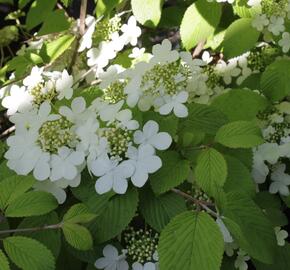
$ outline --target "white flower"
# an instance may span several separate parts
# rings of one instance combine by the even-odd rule
[[[138,38],[141,34],[141,29],[137,26],[137,22],[134,16],[131,16],[128,21],[127,24],[122,25],[121,30],[124,34],[123,35],[125,39],[125,44],[129,44],[129,42],[132,46],[136,46],[137,44]]]
[[[42,82],[43,82],[42,74],[43,72],[43,68],[39,68],[36,66],[32,68],[30,75],[26,77],[23,81],[23,85],[29,88],[30,89],[34,88],[36,85]]]
[[[235,242],[229,243],[225,242],[225,247],[224,245],[225,252],[228,257],[232,257],[234,255],[235,251],[235,250],[239,248],[237,244]]]
[[[50,180],[55,181],[59,180],[63,178],[67,180],[73,180],[78,174],[78,170],[77,166],[79,166],[83,164],[84,160],[84,153],[79,151],[75,151],[64,146],[59,149],[57,154],[53,154],[51,160],[51,173]]]
[[[258,31],[262,31],[268,24],[269,26],[269,19],[268,19],[266,14],[259,14],[255,16],[252,22],[252,26],[258,30]]]
[[[239,252],[238,250],[238,255],[235,261],[234,265],[236,269],[241,270],[247,270],[248,268],[247,261],[251,259],[250,258],[244,251],[240,250]]]
[[[147,174],[152,173],[153,173],[160,169],[162,165],[162,161],[159,157],[155,155],[155,151],[153,147],[152,146],[147,144],[148,145],[139,145],[138,149],[132,146],[128,147],[127,155],[131,164],[133,164],[133,165],[135,169],[133,175],[131,176],[131,180],[133,184],[137,187],[141,187],[145,184],[148,179],[149,175]]]
[[[282,39],[280,40],[279,40],[278,44],[282,47],[282,51],[285,53],[287,53],[290,49],[290,34],[288,32],[284,32],[282,35]]]
[[[237,66],[238,64],[237,59],[230,59],[228,63],[228,64],[222,60],[220,60],[216,66],[216,69],[218,73],[222,76],[225,83],[227,84],[231,84],[232,80],[232,77],[236,77],[241,73],[241,69]]]
[[[276,36],[277,36],[282,32],[285,30],[284,21],[285,20],[281,17],[273,16],[270,17],[270,22],[268,28],[268,30]]]
[[[285,173],[286,165],[284,164],[279,164],[272,173],[271,176],[271,180],[274,181],[270,184],[269,191],[270,193],[274,194],[278,192],[283,196],[288,196],[289,194],[289,190],[288,186],[290,185],[290,175],[289,175]]]
[[[126,128],[129,130],[137,130],[135,129],[139,128],[139,124],[136,120],[132,120],[133,114],[132,116],[132,111],[128,109],[124,109],[124,110],[119,111],[117,115],[115,117],[116,120],[120,122],[116,125],[119,126],[123,127],[121,128]]]
[[[78,51],[79,52],[81,52],[85,50],[86,49],[90,49],[92,45],[92,37],[95,30],[96,21],[94,17],[89,15],[88,15],[85,20],[85,24],[87,27],[85,34],[81,37],[80,41],[80,45]]]
[[[102,157],[100,157],[91,163],[91,170],[94,175],[100,177],[96,182],[95,187],[98,194],[103,194],[113,189],[116,193],[120,194],[124,194],[127,190],[128,186],[127,178],[131,177],[134,171],[134,168],[131,163],[127,161],[123,161],[120,165],[117,160],[112,160],[106,155]]]
[[[140,144],[144,145],[148,144],[159,150],[164,150],[168,149],[172,142],[172,139],[170,135],[166,132],[158,132],[159,130],[159,126],[157,122],[150,120],[143,126],[143,131],[139,130],[134,133],[134,141],[136,144]]]
[[[204,58],[202,60],[197,58],[193,59],[191,53],[182,51],[181,53],[180,51],[180,57],[190,68],[193,73],[199,73],[202,69],[200,68],[204,66],[208,63],[205,61],[211,61],[211,59],[210,55],[207,55],[208,52],[205,52],[203,55]]]
[[[137,262],[136,262],[132,264],[132,270],[157,270],[157,267],[155,263],[149,262],[148,262],[143,265],[141,263]]]
[[[126,260],[126,256],[124,251],[120,256],[118,253],[118,251],[114,246],[110,245],[106,245],[103,250],[103,255],[105,256],[100,258],[95,262],[95,266],[97,269],[112,270],[128,270],[129,266]]]
[[[229,231],[226,226],[222,220],[221,216],[220,218],[219,216],[216,220],[217,225],[219,226],[220,230],[222,233],[224,240],[225,243],[232,243],[234,241]]]
[[[285,240],[286,240],[288,236],[288,232],[284,230],[283,229],[282,231],[280,227],[275,227],[274,229],[277,241],[277,244],[280,246],[284,246],[286,242]]]
[[[144,54],[145,50],[145,48],[140,48],[140,49],[137,47],[136,47],[132,49],[132,53],[130,54],[129,55],[130,58],[134,58],[135,59],[140,57]]]
[[[248,3],[248,5],[253,7],[254,6],[260,6],[262,1],[263,0],[248,0],[247,5]]]
[[[73,96],[73,90],[72,85],[73,87],[73,78],[72,76],[68,74],[67,70],[63,70],[62,75],[61,73],[61,78],[57,79],[56,84],[56,90],[58,93],[58,99],[60,99],[60,100],[64,98],[69,99]]]
[[[187,107],[182,103],[185,103],[187,101],[188,97],[189,96],[187,92],[183,91],[177,94],[178,95],[170,96],[168,95],[164,96],[165,102],[165,104],[159,108],[159,113],[162,115],[166,115],[170,114],[172,110],[177,117],[182,118],[187,117],[188,115],[188,111]]]
[[[167,39],[166,39],[164,40],[163,40],[162,44],[157,44],[153,46],[152,50],[153,56],[150,61],[152,63],[169,63],[177,61],[179,58],[179,54],[178,52],[174,50],[172,52],[172,46],[171,42]]]
[[[20,87],[16,85],[13,85],[10,90],[10,95],[5,97],[2,101],[2,105],[3,107],[8,109],[7,113],[8,115],[12,115],[18,111],[21,111],[31,107],[32,105],[32,97],[26,89],[25,87]]]
[[[125,47],[127,41],[127,37],[125,35],[121,35],[121,37],[118,32],[113,32],[115,33],[111,34],[111,39],[110,43],[113,49],[117,52],[121,51],[122,49],[123,51],[124,45]]]
[[[125,70],[124,69],[122,66],[118,65],[112,65],[108,67],[107,70],[99,74],[99,79],[102,80],[100,84],[100,87],[103,89],[109,86],[110,84],[118,79],[118,75],[122,72]]]

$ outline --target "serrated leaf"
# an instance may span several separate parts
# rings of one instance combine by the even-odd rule
[[[80,204],[76,204],[71,207],[64,216],[63,219],[64,222],[75,223],[87,223],[93,220],[96,216],[96,215],[90,212],[88,208],[85,204],[79,203]]]
[[[6,208],[9,203],[24,193],[32,187],[35,182],[34,178],[30,176],[22,176],[14,175],[16,176],[11,176],[7,178],[0,182],[0,208],[2,209]]]
[[[194,172],[196,184],[203,189],[203,190],[211,195],[216,194],[217,189],[223,186],[226,180],[227,174],[227,164],[222,154],[213,148],[209,148],[201,152],[198,158],[196,167]]]
[[[186,207],[185,200],[176,194],[172,193],[168,193],[160,196],[155,196],[153,192],[149,188],[140,193],[140,210],[146,222],[154,229],[160,233],[167,224],[168,224],[171,219],[182,212],[186,211]]]
[[[226,31],[223,43],[222,42],[223,51],[227,59],[238,56],[248,51],[254,47],[260,36],[260,32],[255,29],[252,25],[252,18],[242,18],[237,20],[236,20],[230,25]]]
[[[289,95],[290,91],[290,75],[289,77],[290,69],[290,60],[288,59],[278,59],[273,63],[268,66],[265,71],[262,75],[261,82],[261,88],[263,92],[267,97],[273,101],[278,101]]]
[[[4,248],[10,259],[19,267],[24,270],[55,270],[55,260],[50,250],[39,242],[33,239],[27,237],[19,236],[9,237],[4,239],[3,242]]]
[[[114,195],[109,202],[103,210],[101,215],[98,216],[94,221],[89,224],[89,228],[91,231],[97,243],[102,243],[118,235],[121,231],[125,229],[130,222],[134,216],[136,212],[138,204],[138,194],[135,189],[131,188],[123,195]]]
[[[53,254],[54,254],[55,258],[57,258],[59,254],[61,246],[61,233],[59,229],[53,229],[49,230],[43,230],[19,233],[15,234],[17,235],[21,235],[25,236],[30,237],[40,242],[50,249]],[[18,225],[17,229],[41,227],[49,225],[54,225],[59,223],[59,219],[57,214],[55,212],[51,212],[51,213],[41,216],[33,217],[29,217],[22,220],[22,222]]]
[[[150,27],[154,27],[153,28],[157,26],[160,20],[162,7],[164,0],[131,0],[131,4],[134,16],[136,17],[137,21],[143,25]]]
[[[220,127],[227,123],[228,121],[227,117],[221,112],[217,109],[207,105],[197,104],[190,104],[188,108],[189,110],[189,114],[187,118],[182,122],[181,129],[183,128],[201,131],[205,132],[205,133],[214,135]]]
[[[50,212],[58,207],[58,203],[53,195],[49,193],[41,191],[32,191],[23,194],[19,196],[10,203],[5,212],[5,216],[10,217],[21,217],[36,216],[45,214]]]
[[[215,29],[219,23],[221,16],[221,5],[215,2],[211,3],[207,1],[202,0],[198,0],[198,1],[189,6],[186,11],[182,20],[180,28],[181,39],[184,47],[188,50],[192,48],[196,45],[201,41],[206,41],[208,37],[212,35]]]
[[[2,250],[0,248],[0,269],[3,270],[10,270],[9,262],[8,259]]]
[[[235,13],[239,16],[243,18],[251,18],[258,14],[260,14],[262,13],[261,6],[255,6],[251,7],[247,4],[248,2],[248,0],[236,0],[233,4],[233,8]]]
[[[251,148],[259,145],[263,143],[264,141],[261,135],[261,131],[253,122],[245,121],[236,121],[225,125],[220,128],[216,134],[215,141],[221,144],[230,148]]]
[[[69,223],[65,222],[62,227],[63,232],[66,240],[70,245],[77,249],[82,250],[88,250],[92,248],[93,244],[93,240],[91,234],[89,230],[83,226],[77,224]]]
[[[260,208],[254,203],[250,197],[242,193],[236,192],[231,192],[227,194],[227,203],[223,211],[223,216],[227,217],[233,221],[240,227],[241,235],[237,235],[236,231],[232,231],[230,227],[228,227],[234,238],[236,238],[238,243],[242,249],[248,253],[252,257],[262,262],[267,263],[272,263],[275,250],[276,246],[277,246],[273,228],[270,222]],[[239,240],[243,239],[247,240],[242,242]]]
[[[176,152],[172,151],[168,151],[159,155],[162,161],[162,167],[157,172],[150,176],[150,183],[154,192],[157,194],[161,194],[168,191],[172,188],[177,186],[186,180],[189,173],[190,168],[189,161],[182,159],[180,155]]]
[[[95,3],[97,3],[96,9],[96,13],[97,17],[99,17],[103,15],[109,15],[112,10],[119,4],[124,0],[99,0]]]
[[[161,270],[172,269],[200,270],[202,269],[219,270],[221,265],[223,252],[224,252],[224,244],[222,235],[217,225],[211,217],[206,213],[196,213],[189,211],[181,214],[174,218],[166,227],[161,234],[158,247],[159,263]]]
[[[249,121],[255,118],[259,111],[264,111],[269,104],[266,98],[259,94],[251,90],[241,89],[234,89],[231,91],[229,91],[216,97],[211,104],[214,107],[218,109],[226,115],[230,121],[245,120]],[[236,104],[233,106],[229,106],[229,104]]]

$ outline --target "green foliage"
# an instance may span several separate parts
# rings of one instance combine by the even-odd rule
[[[162,167],[155,173],[150,177],[150,183],[154,192],[157,194],[161,194],[167,192],[172,188],[182,183],[187,178],[190,169],[189,162],[186,160],[181,159],[178,153],[173,151],[169,151],[160,155],[162,162]]]
[[[96,1],[97,4],[96,9],[96,13],[97,17],[99,17],[103,15],[109,15],[112,10],[119,4],[123,2],[123,0],[100,0]]]
[[[0,248],[0,269],[3,270],[10,270],[9,262],[8,259],[2,250]]]
[[[11,260],[19,267],[24,270],[55,270],[55,260],[50,250],[42,244],[36,240],[27,237],[19,236],[14,236],[12,237],[8,237],[3,240],[3,243],[5,251],[8,255]]]
[[[139,23],[148,27],[156,27],[158,24],[160,20],[161,16],[161,11],[163,4],[164,0],[131,0],[131,4],[133,12],[134,15]]]
[[[71,207],[64,216],[63,219],[64,222],[75,223],[87,223],[93,220],[96,216],[95,214],[90,213],[90,212],[87,206],[84,204],[78,203],[80,204],[76,204]]]
[[[226,31],[224,39],[222,45],[224,53],[227,58],[231,58],[242,54],[253,48],[258,40],[260,33],[256,29],[251,26],[252,20],[247,18],[242,18],[235,21],[230,25]]]
[[[189,269],[193,270],[206,269],[216,270],[220,269],[224,248],[223,237],[217,225],[209,215],[205,213],[197,213],[189,211],[181,214],[174,218],[161,233],[158,249],[158,253],[160,258],[160,270],[171,269]]]
[[[196,183],[206,192],[211,195],[216,194],[217,189],[223,186],[226,180],[227,176],[227,165],[226,161],[221,153],[216,150],[212,148],[210,148],[201,152],[199,156],[197,161],[197,165],[194,172],[195,178]]]
[[[182,212],[186,211],[186,207],[184,199],[176,194],[172,193],[167,193],[160,196],[156,196],[150,189],[146,189],[140,193],[140,210],[146,222],[153,228],[157,231],[161,232],[171,219]]]
[[[4,214],[8,217],[24,217],[42,215],[50,212],[59,206],[54,196],[48,193],[41,191],[32,191],[20,195],[10,202]]]
[[[191,49],[201,41],[205,42],[209,36],[210,36],[214,33],[215,29],[219,23],[221,16],[221,5],[215,2],[211,3],[207,1],[202,0],[198,0],[189,7],[188,8],[185,13],[180,27],[180,32],[183,45],[187,50]]]
[[[252,122],[246,121],[236,121],[225,125],[220,128],[216,134],[215,141],[221,144],[230,148],[251,148],[259,145],[264,142],[261,133],[260,129]]]

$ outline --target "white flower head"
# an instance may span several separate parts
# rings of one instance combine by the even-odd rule
[[[141,29],[137,26],[137,22],[134,16],[131,16],[128,21],[127,24],[122,25],[121,30],[123,32],[123,36],[125,40],[125,43],[126,45],[130,43],[132,46],[136,46],[137,45],[138,37],[141,36]]]
[[[285,173],[286,167],[286,165],[284,164],[279,164],[272,173],[271,175],[271,179],[273,182],[271,183],[269,188],[269,192],[273,194],[278,193],[283,196],[287,196],[290,194],[288,186],[290,185],[290,175],[289,175]]]
[[[72,76],[68,74],[67,70],[63,70],[63,71],[60,78],[56,80],[56,90],[58,93],[58,99],[60,100],[64,98],[69,99],[71,99],[73,95],[73,87],[72,89],[73,83],[73,78]]]
[[[157,44],[153,46],[152,50],[153,56],[150,61],[152,63],[169,63],[177,61],[179,58],[179,54],[176,50],[172,50],[172,46],[171,42],[167,39],[163,40],[162,44]]]
[[[238,255],[235,261],[234,265],[236,269],[241,270],[247,270],[248,268],[247,261],[251,259],[250,258],[244,251],[240,250],[238,251]]]
[[[135,47],[132,49],[132,53],[130,54],[129,55],[130,58],[135,58],[133,59],[139,58],[144,54],[145,50],[145,48],[141,48]]]
[[[42,78],[43,68],[39,68],[36,66],[34,66],[31,71],[30,75],[27,76],[23,81],[23,85],[27,87],[29,88],[27,89],[31,89],[33,88],[40,83],[43,82],[43,76]]]
[[[104,247],[103,252],[104,257],[99,258],[95,263],[95,267],[98,269],[111,270],[128,270],[129,266],[126,260],[126,256],[124,252],[120,255],[119,254],[117,249],[113,246],[109,244]]]
[[[157,122],[150,120],[143,126],[143,131],[139,130],[134,133],[134,141],[136,144],[140,144],[144,145],[148,144],[159,150],[164,150],[168,149],[172,142],[172,139],[170,135],[166,132],[158,132],[159,130],[159,126]]]
[[[93,34],[95,30],[96,22],[95,18],[92,16],[88,15],[85,20],[85,24],[87,27],[85,34],[81,37],[80,41],[80,45],[78,51],[79,52],[81,52],[85,50],[86,49],[90,49],[92,45],[92,40]]]
[[[275,227],[274,229],[277,241],[277,244],[280,246],[284,246],[286,242],[287,241],[285,241],[288,236],[288,232],[284,230],[281,229],[281,227]]]
[[[285,31],[282,35],[282,39],[279,40],[278,44],[282,47],[282,51],[285,53],[287,53],[290,49],[290,33],[286,32]]]
[[[268,24],[269,26],[269,22],[270,22],[266,14],[259,14],[255,16],[252,22],[252,26],[258,30],[258,31],[262,31]]]
[[[132,270],[156,270],[158,269],[156,263],[150,262],[148,262],[143,265],[141,263],[137,262],[136,262],[132,264]]]
[[[271,16],[270,18],[270,22],[268,28],[268,30],[276,36],[278,36],[281,32],[285,31],[284,18],[276,16]]]

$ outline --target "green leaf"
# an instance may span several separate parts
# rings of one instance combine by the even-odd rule
[[[179,27],[182,21],[186,8],[184,7],[175,6],[171,6],[163,9],[161,18],[160,22],[158,26],[160,28],[168,28]]]
[[[92,248],[93,244],[93,240],[91,234],[88,229],[83,226],[76,224],[71,223],[67,223],[65,222],[62,227],[63,232],[66,240],[70,245],[77,249],[82,250],[88,250]]]
[[[96,9],[96,13],[97,17],[99,17],[103,15],[109,15],[112,10],[119,4],[124,0],[98,0],[97,3]]]
[[[140,210],[146,222],[154,229],[159,232],[161,232],[171,219],[182,212],[186,211],[186,207],[185,200],[176,194],[172,193],[167,193],[163,195],[157,197],[150,189],[146,189],[140,193]]]
[[[190,104],[188,110],[189,108],[189,114],[187,118],[182,122],[181,129],[183,128],[201,131],[205,132],[205,133],[214,135],[220,127],[227,123],[228,121],[227,117],[221,112],[215,108],[207,105],[197,104]]]
[[[160,238],[158,248],[159,262],[161,270],[170,269],[203,270],[201,269],[219,270],[221,265],[223,252],[224,252],[224,243],[222,235],[215,221],[206,213],[196,213],[189,211],[181,214],[174,218],[166,227],[162,232]]]
[[[251,174],[245,165],[237,159],[233,157],[227,156],[226,155],[226,159],[228,170],[228,175],[224,186],[224,190],[227,192],[234,191],[238,191],[242,190],[246,193],[251,197],[254,197],[256,193],[256,189],[255,186],[254,181],[251,176]]]
[[[224,41],[222,44],[224,53],[227,58],[231,58],[242,54],[248,51],[254,47],[260,36],[260,32],[255,29],[252,25],[252,18],[242,18],[235,21],[230,25],[226,31]]]
[[[134,16],[136,17],[137,21],[143,25],[150,27],[154,27],[153,28],[157,26],[160,20],[161,16],[161,12],[164,0],[131,0],[131,4]]]
[[[290,69],[290,60],[288,59],[278,59],[273,63],[268,66],[265,71],[262,75],[261,82],[261,88],[263,92],[267,97],[273,101],[278,101],[289,95],[290,91],[290,75],[289,77]]]
[[[23,194],[19,196],[10,203],[5,212],[6,217],[22,217],[42,215],[50,212],[59,206],[54,196],[49,193],[41,191],[32,191]]]
[[[29,3],[33,0],[19,0],[18,3],[19,8],[22,9]]]
[[[229,227],[228,228],[242,249],[248,253],[252,257],[262,262],[267,263],[272,263],[273,259],[273,255],[277,246],[273,228],[270,222],[262,211],[253,201],[250,197],[242,193],[236,192],[231,192],[227,194],[227,203],[223,211],[223,215],[236,223],[240,227],[241,235],[239,235]],[[246,240],[241,242],[243,238]]]
[[[42,47],[40,53],[41,56],[47,63],[52,62],[53,62],[59,57],[67,50],[68,50],[75,39],[75,36],[69,35],[62,35],[62,36],[55,40],[46,44],[46,42]]]
[[[190,170],[190,166],[188,161],[181,158],[177,152],[171,151],[166,151],[168,152],[160,153],[159,155],[162,161],[162,167],[155,173],[150,177],[150,183],[154,192],[157,194],[161,194],[168,191],[172,188],[177,186],[186,180]]]
[[[28,30],[30,30],[38,25],[43,22],[46,18],[51,12],[55,6],[57,1],[57,0],[44,1],[42,0],[35,0],[31,6],[30,9],[27,14],[26,21],[26,26]]]
[[[208,37],[212,35],[219,23],[221,16],[221,5],[215,2],[211,3],[207,1],[202,0],[198,0],[198,1],[189,6],[186,11],[183,18],[180,28],[180,33],[182,42],[184,47],[188,50],[192,48],[196,45],[201,41],[206,41]]]
[[[60,0],[65,7],[67,7],[71,4],[73,0]]]
[[[3,242],[4,248],[10,259],[19,267],[24,270],[55,270],[55,260],[50,250],[39,242],[33,239],[27,237],[19,236],[9,237],[4,239]]]
[[[71,207],[64,216],[63,219],[64,222],[75,223],[87,223],[93,220],[96,216],[96,215],[91,213],[88,208],[85,204],[79,203],[80,204],[76,204]]]
[[[37,34],[38,36],[45,35],[52,33],[57,33],[69,29],[70,25],[70,24],[67,17],[66,16],[64,10],[57,10],[51,13],[46,17],[42,26]]]
[[[215,141],[221,144],[230,148],[251,148],[259,145],[263,143],[264,141],[261,135],[261,131],[253,122],[245,121],[236,121],[225,125],[220,128],[216,134]]]
[[[3,270],[10,270],[9,262],[8,259],[2,250],[0,248],[0,269]]]
[[[89,227],[97,243],[102,243],[116,236],[121,233],[121,231],[125,229],[130,222],[134,216],[136,212],[138,203],[138,194],[135,189],[131,188],[123,195],[116,195],[110,200],[105,209],[103,209],[102,214],[97,217],[94,221],[89,224]]]
[[[256,6],[251,7],[247,4],[248,0],[236,0],[233,5],[234,12],[239,16],[243,18],[251,18],[258,14],[261,14],[261,7]]]
[[[229,91],[224,94],[220,95],[214,99],[211,105],[218,109],[226,115],[230,121],[245,120],[251,120],[255,118],[258,112],[265,110],[269,103],[263,96],[251,90],[241,89],[234,89],[231,91]],[[234,104],[234,106],[229,106],[229,104]]]
[[[22,176],[14,175],[16,176],[11,176],[7,178],[0,182],[0,207],[2,210],[7,207],[8,204],[31,188],[35,182],[34,178],[30,176]]]
[[[201,152],[199,156],[197,161],[197,165],[194,172],[196,182],[203,190],[211,195],[215,194],[219,187],[223,186],[226,180],[227,174],[227,164],[222,154],[213,148],[209,148]]]

